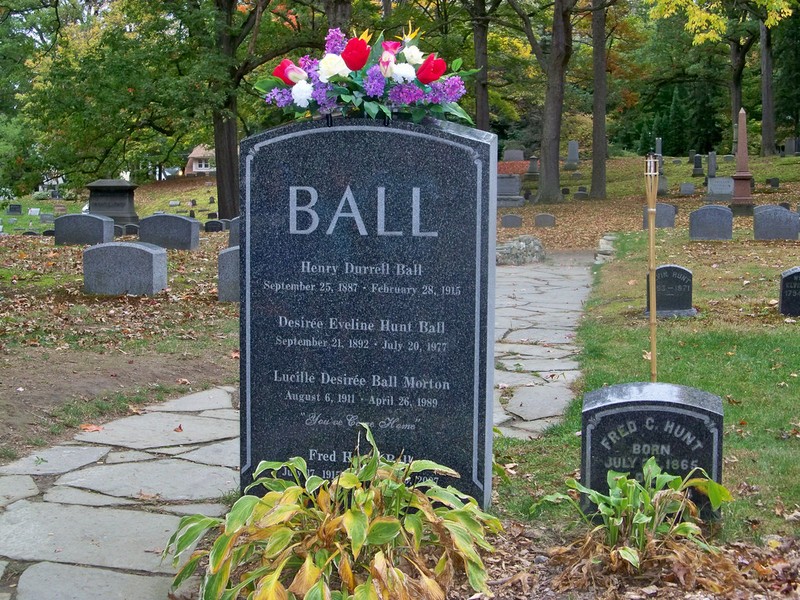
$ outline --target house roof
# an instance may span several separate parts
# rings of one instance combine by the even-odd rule
[[[207,145],[201,144],[194,148],[188,157],[189,159],[206,158],[212,158],[215,154],[214,149],[210,148]]]

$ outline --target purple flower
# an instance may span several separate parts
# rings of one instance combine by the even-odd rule
[[[409,105],[414,104],[424,98],[425,94],[423,90],[415,85],[411,84],[396,85],[389,91],[388,98],[390,104],[401,105]]]
[[[318,60],[307,55],[305,55],[298,60],[298,65],[309,74],[312,71],[316,72],[318,69]]]
[[[345,47],[345,36],[339,28],[329,29],[326,39],[325,52],[340,55],[343,51]]]
[[[368,69],[364,81],[364,89],[367,96],[378,98],[383,96],[385,88],[386,81],[380,69],[380,66],[376,64]]]
[[[337,97],[333,94],[334,88],[332,84],[324,84],[318,82],[314,84],[314,89],[312,93],[312,98],[318,105],[320,113],[327,113],[332,111],[337,105]]]
[[[291,88],[274,88],[265,95],[265,102],[274,104],[278,107],[282,108],[291,104],[293,100],[292,97]]]
[[[455,75],[444,79],[430,83],[430,92],[425,96],[426,101],[432,104],[442,104],[452,102],[456,102],[467,92],[462,79],[459,76]]]

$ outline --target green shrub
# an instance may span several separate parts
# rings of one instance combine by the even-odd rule
[[[500,531],[500,521],[480,510],[476,501],[451,487],[443,488],[430,481],[412,482],[416,475],[428,471],[457,478],[456,472],[428,460],[390,460],[380,454],[369,428],[365,432],[372,449],[365,455],[355,452],[350,466],[331,481],[309,474],[304,459],[296,457],[284,462],[261,462],[248,489],[262,487],[268,490],[262,497],[247,495],[237,501],[223,520],[199,515],[183,517],[162,556],[174,555],[173,564],[209,530],[218,530],[210,550],[195,551],[173,580],[173,590],[193,573],[204,556],[209,561],[202,580],[201,599],[212,600],[254,596],[259,599],[362,600],[401,598],[444,600],[456,569],[463,568],[474,591],[487,592],[486,571],[477,549],[491,550],[484,533]]]
[[[32,200],[38,202],[49,200],[51,199],[51,194],[47,191],[37,191],[32,194]]]

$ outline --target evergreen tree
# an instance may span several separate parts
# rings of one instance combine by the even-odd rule
[[[681,97],[680,88],[676,85],[673,90],[673,96],[667,120],[667,128],[669,133],[663,141],[664,153],[670,156],[679,156],[685,153],[688,149],[688,142],[686,138],[687,126],[687,112],[685,102]]]

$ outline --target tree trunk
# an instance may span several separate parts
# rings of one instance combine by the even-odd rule
[[[753,35],[747,34],[746,37],[739,37],[729,40],[730,57],[731,65],[731,79],[730,83],[731,101],[731,124],[737,124],[739,111],[742,107],[742,87],[743,73],[746,63],[746,57],[755,40]]]
[[[328,24],[330,28],[339,28],[346,32],[349,25],[351,14],[352,5],[350,0],[325,0],[324,5],[326,16],[328,20]]]
[[[238,103],[234,92],[228,97],[222,110],[215,110],[213,116],[218,204],[218,210],[219,218],[232,219],[238,216],[240,211],[239,192],[238,130],[236,112]]]
[[[479,70],[476,76],[476,87],[475,91],[476,103],[476,127],[481,130],[488,131],[490,127],[490,117],[488,83],[488,29],[489,19],[486,13],[486,6],[484,0],[475,0],[474,11],[472,18],[474,40],[475,66]]]
[[[760,27],[761,86],[762,106],[762,123],[761,156],[772,156],[776,154],[776,140],[773,80],[772,49],[772,39],[771,32],[762,21]]]
[[[606,57],[606,41],[605,37],[606,21],[606,11],[603,7],[604,0],[593,0],[592,27],[593,53],[593,122],[592,145],[592,177],[589,197],[593,199],[605,199],[607,194],[606,187],[606,166],[607,148],[606,115],[607,90]]]
[[[557,202],[563,199],[560,188],[560,166],[559,149],[566,76],[566,69],[572,54],[572,39],[571,10],[574,4],[571,0],[555,0],[550,52],[547,59],[545,103],[543,108],[541,150],[541,170],[537,200],[541,202]]]

